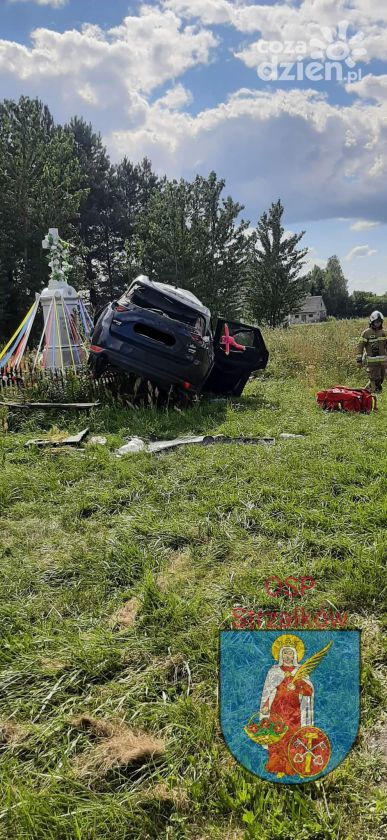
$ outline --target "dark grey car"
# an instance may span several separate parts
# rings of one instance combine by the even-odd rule
[[[239,323],[218,319],[213,333],[210,311],[191,292],[151,280],[144,276],[139,276],[120,299],[109,304],[99,313],[92,338],[89,361],[96,376],[100,375],[108,366],[149,379],[163,387],[174,385],[195,393],[210,391],[214,393],[240,395],[252,371],[266,367],[268,359],[268,353],[259,329]]]

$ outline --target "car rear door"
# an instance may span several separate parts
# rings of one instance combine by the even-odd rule
[[[203,387],[204,392],[234,396],[240,396],[252,372],[266,367],[269,356],[266,346],[259,328],[234,321],[219,318],[216,325],[214,337],[214,345],[215,359],[213,367]]]

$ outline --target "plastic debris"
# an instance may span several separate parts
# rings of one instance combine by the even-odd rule
[[[89,430],[88,428],[81,430],[78,434],[62,438],[58,436],[57,440],[49,437],[42,439],[32,439],[26,442],[25,447],[35,446],[40,447],[53,447],[78,446],[82,443],[88,434]]]
[[[146,445],[144,441],[138,437],[134,437],[125,444],[119,448],[116,452],[117,457],[121,457],[127,454],[136,453],[146,449]]]
[[[100,402],[99,401],[87,403],[73,403],[51,402],[38,402],[32,401],[23,402],[9,401],[3,400],[5,401],[0,401],[0,405],[3,405],[9,408],[16,409],[79,409],[79,410],[83,409],[88,410],[100,406]]]
[[[92,436],[89,441],[90,446],[91,445],[98,445],[105,446],[107,442],[107,438],[102,436]]]
[[[125,454],[142,451],[146,451],[150,453],[157,453],[165,450],[172,449],[185,445],[198,444],[204,445],[223,444],[267,445],[275,445],[275,438],[269,438],[228,437],[224,435],[201,435],[197,436],[178,438],[170,440],[156,441],[146,444],[141,438],[133,438],[126,444],[116,451],[116,455],[120,457]]]
[[[302,438],[306,437],[302,434],[284,433],[282,433],[278,436],[283,439],[288,439]]]
[[[152,442],[147,445],[147,450],[150,452],[156,452],[181,446],[191,444],[202,443],[204,439],[203,435],[199,436],[195,436],[175,439],[170,440],[158,441]]]

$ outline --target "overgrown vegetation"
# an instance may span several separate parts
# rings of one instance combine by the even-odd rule
[[[108,447],[88,446],[84,452],[27,451],[23,445],[33,429],[50,427],[55,418],[32,414],[18,434],[4,433],[0,436],[1,586],[0,709],[1,771],[0,837],[43,840],[104,838],[144,840],[372,840],[386,836],[387,796],[383,759],[386,706],[385,633],[386,621],[386,406],[381,398],[379,411],[369,416],[324,414],[315,407],[315,388],[329,384],[362,384],[352,360],[360,324],[343,322],[274,331],[268,335],[272,356],[269,370],[255,379],[237,404],[202,402],[186,412],[102,408],[89,415],[91,431],[108,434]],[[263,582],[271,573],[315,576],[318,586],[308,599],[310,609],[327,604],[349,612],[351,626],[362,627],[362,725],[358,742],[344,763],[322,782],[294,788],[272,786],[247,773],[231,758],[220,733],[217,700],[218,630],[227,626],[233,604],[268,605]],[[112,450],[129,435],[166,437],[203,432],[277,437],[276,447],[190,447],[158,456],[140,453],[118,460]],[[79,417],[56,414],[56,424],[76,431]],[[304,439],[280,440],[280,432],[303,433]],[[276,609],[285,608],[287,602],[277,598]]]

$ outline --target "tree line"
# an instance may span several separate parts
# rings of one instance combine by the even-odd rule
[[[348,291],[348,282],[344,275],[338,256],[334,255],[329,258],[325,268],[315,265],[307,275],[308,285],[308,293],[312,295],[322,295],[329,315],[342,318],[367,317],[374,310],[387,311],[387,292],[383,295],[379,295],[366,291],[355,291],[350,295]]]
[[[303,273],[308,249],[299,246],[305,232],[287,234],[282,223],[284,208],[279,198],[262,214],[255,228],[241,217],[244,207],[224,193],[225,181],[212,172],[206,178],[198,174],[192,182],[158,177],[147,157],[136,165],[126,158],[117,164],[111,162],[100,135],[80,117],[74,117],[66,126],[56,124],[47,106],[38,100],[21,97],[19,101],[5,100],[0,104],[0,331],[3,338],[18,324],[36,295],[47,282],[48,268],[41,242],[49,227],[57,227],[62,237],[72,243],[72,281],[77,288],[88,292],[91,304],[95,308],[119,295],[138,273],[191,290],[216,314],[248,318],[274,327],[281,323],[290,311],[297,311],[307,293],[323,294],[329,314],[346,316],[369,305],[360,292],[349,306],[346,284],[337,257],[332,257],[324,271],[316,267],[308,274]]]

